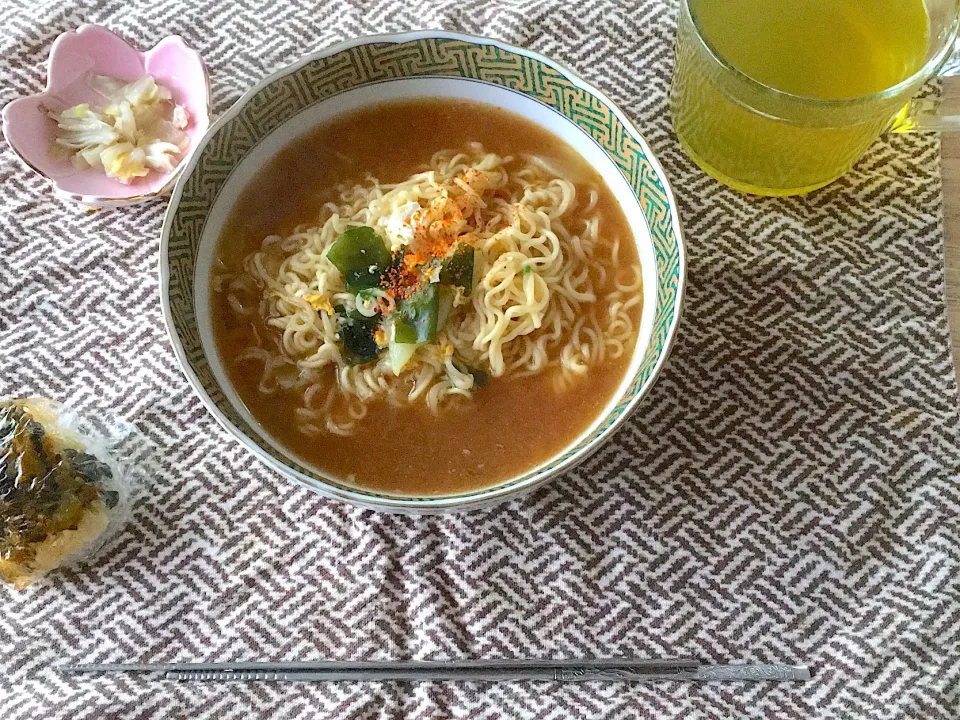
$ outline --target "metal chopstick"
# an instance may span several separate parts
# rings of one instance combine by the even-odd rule
[[[404,682],[493,682],[516,681],[593,682],[710,681],[805,681],[811,678],[808,667],[783,664],[743,664],[711,665],[688,659],[644,660],[632,659],[590,659],[586,660],[454,660],[450,661],[270,662],[77,665],[61,668],[70,673],[145,673],[179,681],[365,682],[397,681]]]

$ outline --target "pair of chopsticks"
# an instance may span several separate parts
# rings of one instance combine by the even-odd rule
[[[726,681],[807,681],[812,676],[807,666],[779,664],[703,664],[690,659],[641,660],[637,659],[587,659],[583,660],[468,660],[434,661],[300,662],[284,663],[270,662],[76,665],[62,668],[63,672],[78,674],[107,673],[128,673],[179,681],[363,682],[397,681],[402,682],[502,682],[525,681],[582,682]]]

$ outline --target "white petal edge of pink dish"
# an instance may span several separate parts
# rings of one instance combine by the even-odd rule
[[[178,36],[167,36],[149,51],[141,52],[111,31],[101,26],[87,24],[62,34],[53,43],[48,60],[46,89],[41,93],[11,101],[2,110],[3,135],[21,161],[48,180],[59,198],[93,207],[115,207],[136,204],[164,194],[171,188],[180,170],[208,129],[210,120],[210,92],[207,72],[201,57]],[[88,83],[93,75],[104,75],[127,82],[135,81],[147,74],[171,91],[174,102],[187,110],[191,121],[187,128],[188,146],[172,172],[153,171],[126,184],[109,177],[99,168],[77,169],[67,157],[51,152],[56,138],[56,122],[47,115],[48,109],[57,112],[80,103],[98,104],[103,99]]]

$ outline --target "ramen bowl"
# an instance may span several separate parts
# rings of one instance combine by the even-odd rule
[[[668,355],[679,320],[684,284],[685,258],[676,204],[661,167],[629,118],[600,91],[544,56],[493,40],[445,32],[425,31],[354,39],[307,56],[254,86],[212,126],[189,160],[175,188],[163,228],[161,252],[161,289],[164,314],[175,353],[186,375],[215,419],[259,460],[291,480],[320,494],[377,510],[415,513],[468,510],[508,499],[530,491],[580,463],[607,440],[652,387]],[[480,489],[445,495],[398,494],[367,489],[314,467],[282,444],[254,419],[234,388],[217,352],[211,305],[211,276],[218,238],[238,198],[254,176],[293,140],[338,117],[383,104],[434,97],[484,103],[518,113],[568,143],[601,175],[623,211],[635,239],[642,272],[643,306],[635,348],[626,375],[598,417],[566,448],[530,470]]]

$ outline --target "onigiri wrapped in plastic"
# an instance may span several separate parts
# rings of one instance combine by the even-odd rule
[[[63,564],[89,557],[125,519],[130,498],[130,477],[123,464],[110,454],[101,439],[85,434],[83,421],[57,403],[46,399],[33,398],[0,401],[0,580],[21,590]]]

